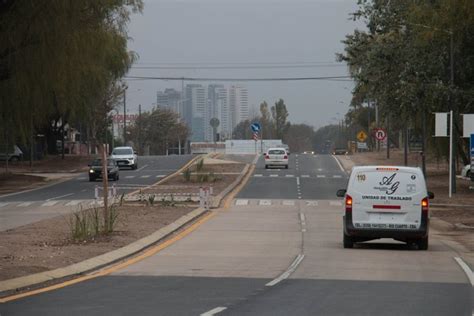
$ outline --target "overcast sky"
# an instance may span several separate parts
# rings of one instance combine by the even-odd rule
[[[357,27],[361,28],[360,22],[351,21],[348,15],[356,10],[356,0],[150,0],[146,0],[143,15],[133,15],[129,28],[129,49],[138,53],[139,57],[136,67],[160,67],[165,66],[182,67],[188,64],[213,67],[225,64],[241,67],[244,63],[248,65],[266,66],[270,63],[278,64],[311,63],[312,67],[259,69],[132,69],[128,75],[143,76],[237,78],[340,76],[347,75],[347,67],[335,61],[335,54],[343,51],[342,39]],[[294,123],[305,123],[318,127],[334,122],[347,111],[353,85],[351,81],[296,81],[292,82],[253,82],[241,83],[248,88],[250,105],[258,106],[264,99],[271,105],[279,98],[284,99],[290,114],[289,120]],[[156,100],[156,91],[168,88],[181,89],[181,81],[128,81],[127,104],[131,112],[137,111],[138,103],[146,110],[151,108]]]

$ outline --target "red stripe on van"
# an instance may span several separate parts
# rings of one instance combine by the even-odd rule
[[[401,209],[401,206],[399,205],[373,205],[373,209]]]

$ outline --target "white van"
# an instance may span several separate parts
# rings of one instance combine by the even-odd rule
[[[345,212],[343,217],[344,231],[343,240],[344,248],[352,248],[354,243],[383,238],[391,238],[411,244],[416,244],[420,250],[428,250],[429,199],[434,198],[433,193],[427,191],[425,179],[420,168],[392,166],[358,166],[353,168],[348,183],[347,190],[338,190],[337,196],[345,198]]]

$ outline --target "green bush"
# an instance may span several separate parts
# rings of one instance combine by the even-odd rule
[[[191,170],[188,168],[186,168],[183,173],[183,176],[186,182],[189,182],[191,179]]]
[[[203,170],[204,166],[204,159],[200,159],[197,163],[196,166],[196,170],[197,172],[201,172]]]

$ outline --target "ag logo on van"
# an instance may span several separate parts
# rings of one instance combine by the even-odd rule
[[[384,176],[380,182],[379,181],[379,186],[374,187],[375,190],[379,190],[383,192],[388,195],[390,195],[394,194],[397,190],[400,184],[400,182],[398,181],[394,181],[396,174],[395,172],[393,175],[389,176]]]

